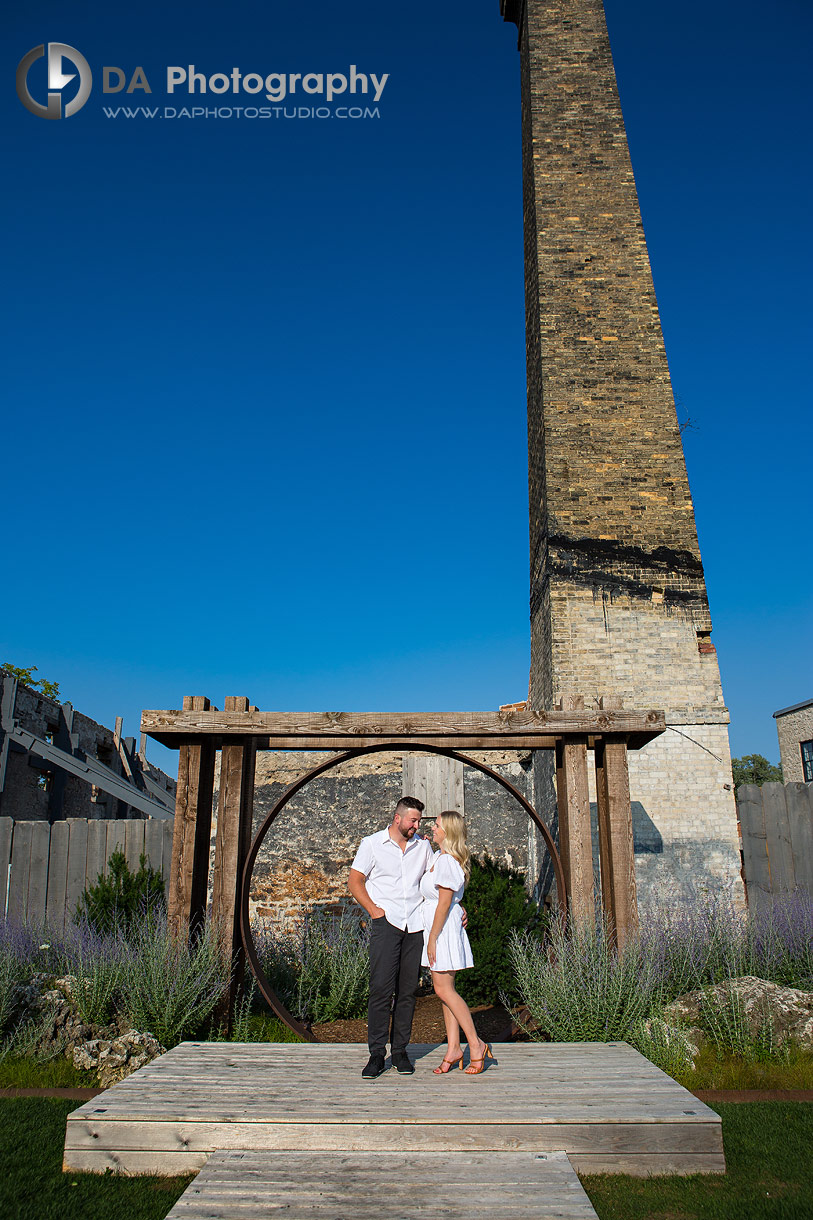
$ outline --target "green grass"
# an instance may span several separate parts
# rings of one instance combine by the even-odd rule
[[[92,1071],[83,1071],[76,1069],[68,1059],[61,1057],[46,1063],[41,1063],[31,1058],[8,1059],[0,1063],[0,1087],[29,1088],[35,1087],[44,1088],[86,1087],[91,1088],[99,1087],[97,1074]]]
[[[715,1104],[712,1108],[722,1116],[727,1170],[726,1175],[696,1175],[689,1177],[656,1177],[644,1179],[625,1176],[585,1175],[580,1177],[600,1220],[809,1220],[813,1213],[813,1103]]]
[[[247,1031],[239,1030],[235,1032],[235,1039],[241,1032],[248,1035],[242,1039],[253,1042],[275,1042],[298,1043],[304,1041],[282,1022],[277,1018],[264,1013],[252,1013],[246,1021]]]
[[[46,1098],[0,1099],[0,1163],[4,1167],[0,1179],[0,1215],[6,1220],[162,1220],[192,1178],[125,1177],[109,1173],[105,1175],[62,1173],[62,1155],[67,1114],[77,1107],[75,1102]]]
[[[691,1090],[706,1089],[813,1089],[813,1053],[795,1047],[789,1050],[786,1063],[779,1059],[761,1062],[749,1060],[734,1054],[719,1056],[712,1046],[705,1046],[697,1058],[694,1072],[678,1075],[679,1082]]]

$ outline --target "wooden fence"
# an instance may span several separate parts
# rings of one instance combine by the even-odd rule
[[[741,830],[746,888],[749,905],[754,906],[769,899],[774,895],[789,893],[800,887],[813,895],[813,783],[768,783],[761,785],[741,785],[737,795],[737,809]]]
[[[61,930],[73,917],[78,902],[87,885],[95,883],[100,873],[106,874],[109,858],[117,850],[123,850],[130,870],[137,870],[142,852],[156,871],[160,871],[166,884],[169,877],[174,820],[101,820],[69,819],[51,824],[41,821],[16,821],[0,817],[0,914]]]

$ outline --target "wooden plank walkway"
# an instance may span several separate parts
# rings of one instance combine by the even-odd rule
[[[215,1149],[360,1152],[429,1151],[566,1152],[579,1172],[682,1173],[725,1171],[719,1116],[625,1044],[500,1044],[495,1047],[497,1064],[478,1077],[455,1071],[441,1078],[431,1072],[442,1056],[442,1046],[412,1045],[416,1074],[403,1077],[391,1069],[376,1081],[364,1082],[359,1074],[368,1054],[360,1044],[240,1044],[184,1043],[70,1114],[67,1122],[65,1169],[179,1174],[199,1170]]]
[[[236,1150],[215,1152],[169,1213],[166,1220],[263,1220],[283,1214],[287,1220],[400,1220],[411,1216],[419,1220],[577,1220],[597,1220],[596,1214],[565,1153],[363,1153],[257,1152]]]

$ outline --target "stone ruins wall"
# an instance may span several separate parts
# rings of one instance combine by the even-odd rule
[[[403,756],[395,752],[366,756],[349,762],[312,782],[285,807],[273,825],[258,856],[251,896],[251,913],[276,926],[291,926],[306,909],[321,908],[337,911],[345,906],[357,909],[347,893],[349,869],[361,838],[389,824],[397,801],[403,794]],[[487,853],[521,870],[538,873],[545,852],[534,827],[519,804],[489,777],[468,766],[464,769],[465,809],[471,851],[479,855]],[[266,752],[257,754],[253,831],[255,836],[268,813],[291,782],[327,755],[307,752]],[[504,752],[477,756],[509,779],[527,798],[533,800],[530,753]],[[218,772],[215,774],[216,793],[212,845],[216,831]],[[439,810],[426,810],[433,818]]]

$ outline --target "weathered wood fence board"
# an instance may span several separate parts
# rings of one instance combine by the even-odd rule
[[[131,819],[115,821],[75,819],[53,823],[21,821],[0,817],[0,914],[61,930],[72,918],[79,900],[87,885],[94,883],[100,874],[106,874],[109,859],[115,850],[124,850],[130,869],[137,870],[142,852],[154,869],[160,872],[166,884],[169,878],[173,827],[173,820],[145,820]]]
[[[813,783],[766,783],[760,787],[756,785],[741,785],[737,795],[737,809],[741,830],[746,890],[750,906],[756,906],[774,896],[789,893],[800,887],[813,895]]]
[[[435,811],[452,810],[464,813],[464,768],[461,761],[438,755],[426,755],[406,754],[402,766],[404,795],[413,796],[423,801],[427,808]]]

